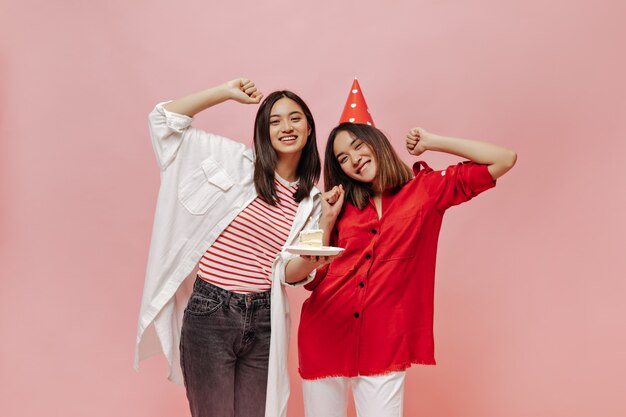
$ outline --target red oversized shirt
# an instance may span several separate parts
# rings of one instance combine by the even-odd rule
[[[303,305],[298,334],[299,358],[299,371],[303,379],[343,376],[374,375],[407,369],[411,364],[434,364],[433,316],[434,284],[437,244],[443,215],[446,209],[466,201],[496,185],[485,166],[467,162],[452,166],[443,171],[434,171],[421,161],[414,165],[415,177],[395,193],[385,192],[382,197],[382,215],[379,220],[373,200],[361,210],[347,201],[331,235],[331,245],[345,248],[345,252],[328,266],[318,269],[315,280],[305,287],[313,291]]]

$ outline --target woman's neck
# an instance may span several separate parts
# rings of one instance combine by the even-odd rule
[[[371,183],[372,191],[375,193],[372,195],[377,196],[381,196],[383,192],[377,180],[375,180]]]
[[[295,155],[284,156],[277,161],[275,169],[279,176],[284,179],[290,182],[293,182],[297,180],[297,169],[300,158],[300,154]]]

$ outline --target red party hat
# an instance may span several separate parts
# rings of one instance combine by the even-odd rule
[[[348,122],[366,124],[374,126],[373,120],[369,112],[359,84],[357,79],[355,78],[341,117],[339,123],[343,123]]]

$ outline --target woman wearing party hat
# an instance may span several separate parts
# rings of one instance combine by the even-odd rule
[[[464,202],[495,186],[495,181],[513,167],[517,157],[513,151],[493,144],[432,134],[418,127],[409,130],[406,137],[406,150],[415,157],[427,151],[445,152],[468,160],[439,171],[433,170],[423,162],[416,162],[411,169],[400,159],[383,133],[375,127],[356,78],[339,125],[332,130],[326,147],[324,173],[326,193],[322,197],[322,215],[319,226],[324,230],[324,244],[345,248],[345,252],[330,263],[318,269],[314,280],[306,286],[312,293],[303,305],[298,337],[299,355],[299,371],[302,376],[306,417],[345,417],[347,410],[347,390],[351,385],[359,417],[398,417],[402,415],[405,370],[413,364],[434,364],[433,317],[434,282],[437,241],[444,213],[449,208]]]

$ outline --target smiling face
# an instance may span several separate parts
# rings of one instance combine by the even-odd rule
[[[344,130],[337,133],[333,145],[333,149],[335,157],[344,173],[349,177],[357,181],[370,184],[374,183],[377,176],[377,163],[375,155],[369,145],[362,140]]]
[[[275,102],[270,111],[269,126],[269,133],[272,146],[276,153],[279,159],[286,156],[299,156],[307,142],[311,130],[304,113],[301,107],[294,100],[284,97]]]

